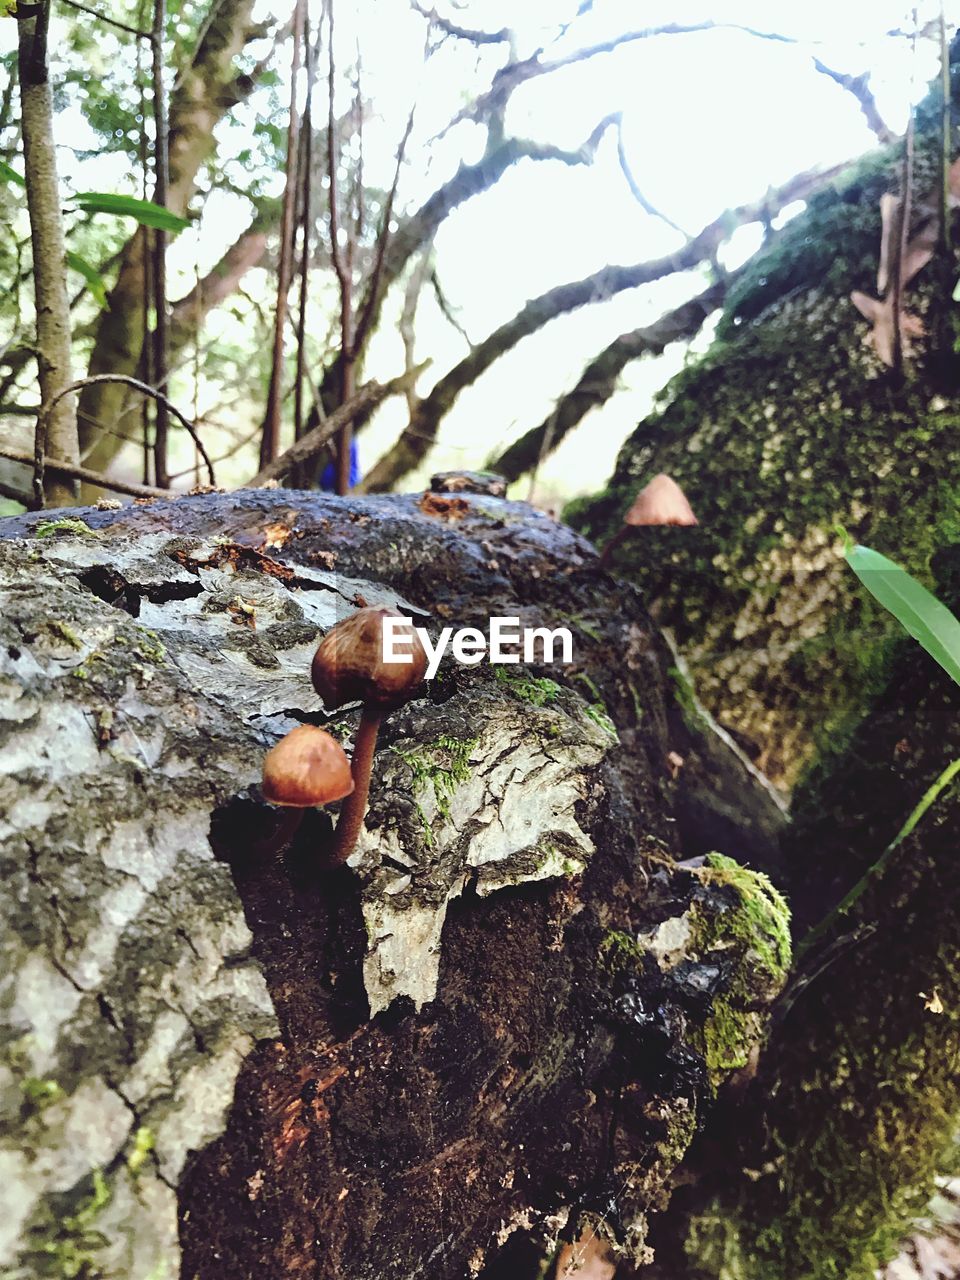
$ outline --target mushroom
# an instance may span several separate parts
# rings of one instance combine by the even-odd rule
[[[628,535],[633,528],[643,526],[696,526],[698,522],[682,489],[672,478],[664,473],[659,473],[643,488],[639,491],[624,518],[622,528],[611,537],[602,550],[599,559],[600,566],[606,567],[613,551]]]
[[[345,862],[356,845],[365,812],[377,734],[384,716],[404,703],[423,680],[427,665],[427,655],[411,622],[393,626],[394,652],[403,652],[403,659],[385,659],[384,620],[403,616],[392,610],[366,607],[335,625],[322,640],[314,656],[311,674],[314,686],[327,708],[333,709],[354,701],[362,702],[362,713],[355,740],[352,767],[353,789],[340,813],[331,857],[334,862]]]
[[[301,725],[286,735],[266,754],[263,764],[261,791],[264,797],[273,805],[290,811],[263,848],[264,852],[274,852],[290,839],[300,825],[303,809],[326,805],[349,795],[355,787],[347,758],[339,742],[326,731],[311,725]]]
[[[263,765],[262,790],[264,797],[273,805],[296,808],[323,806],[343,798],[355,789],[347,758],[339,742],[326,731],[311,725],[301,725],[290,732],[266,754]]]

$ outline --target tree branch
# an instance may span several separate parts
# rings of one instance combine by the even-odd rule
[[[890,145],[897,140],[897,135],[887,126],[880,113],[874,96],[869,87],[869,72],[856,77],[838,71],[826,65],[818,58],[814,57],[813,62],[817,71],[826,76],[855,97],[870,129],[883,145]]]
[[[445,34],[477,45],[510,42],[511,30],[505,27],[493,32],[463,28],[449,20],[438,15],[436,9],[427,9],[417,0],[413,0],[411,7],[416,12],[428,20],[432,25]]]
[[[502,355],[555,318],[587,304],[611,298],[618,293],[712,261],[718,249],[737,227],[760,220],[770,208],[780,208],[798,199],[804,199],[843,170],[843,164],[824,172],[806,171],[758,201],[723,214],[672,255],[628,266],[608,266],[584,279],[555,287],[527,303],[513,319],[501,325],[442,378],[419,404],[417,412],[391,450],[379,460],[358,488],[362,492],[380,492],[388,489],[425,457],[435,440],[440,423],[463,389],[471,385]]]
[[[766,32],[740,24],[707,20],[697,23],[672,23],[626,32],[607,41],[584,47],[557,58],[543,60],[539,53],[521,61],[508,63],[498,71],[490,89],[463,108],[441,131],[440,137],[458,124],[467,120],[480,122],[493,114],[502,111],[513,92],[522,84],[530,80],[616,50],[631,43],[663,36],[688,34],[720,29],[738,31],[758,39],[793,45],[798,43],[795,39],[775,32]]]
[[[280,479],[296,466],[315,456],[329,440],[362,415],[367,414],[387,397],[405,391],[429,365],[427,361],[384,384],[373,381],[367,383],[344,405],[338,408],[321,424],[310,431],[277,458],[259,471],[244,487],[257,487],[272,479]]]
[[[390,238],[390,225],[406,147],[414,125],[415,105],[410,110],[405,130],[398,148],[393,179],[383,211],[377,239],[376,256],[367,291],[353,338],[353,354],[360,354],[374,318],[378,311],[380,301],[384,259]]]
[[[529,471],[562,442],[592,409],[600,407],[614,394],[620,375],[627,364],[645,355],[660,355],[670,343],[690,339],[698,333],[708,315],[722,305],[733,276],[715,283],[695,297],[662,316],[651,325],[633,330],[618,337],[588,364],[575,387],[559,400],[555,408],[543,423],[528,431],[505,450],[490,468],[511,482]]]
[[[205,448],[195,427],[166,395],[135,378],[125,375],[106,374],[77,380],[71,383],[45,402],[41,407],[38,417],[35,439],[34,468],[34,490],[38,506],[42,508],[43,479],[45,471],[47,424],[56,405],[62,398],[95,382],[108,382],[125,384],[165,405],[168,411],[173,414],[189,433],[208,470],[210,485],[216,485],[214,470]]]
[[[138,484],[109,477],[80,465],[68,464],[49,456],[43,456],[42,465],[45,472],[50,472],[71,479],[75,479],[97,487],[137,497],[162,498],[174,496],[172,491]],[[32,467],[35,465],[35,455],[0,446],[0,457]],[[18,501],[26,499],[26,495],[13,495]]]
[[[614,113],[602,120],[581,146],[573,150],[565,150],[554,145],[516,138],[507,139],[476,163],[470,165],[462,164],[452,178],[429,197],[417,212],[406,219],[391,238],[384,252],[377,296],[369,310],[368,332],[376,327],[384,297],[402,273],[410,258],[432,240],[441,224],[459,205],[493,186],[511,166],[524,159],[539,161],[554,160],[573,166],[592,163],[604,132],[618,123],[620,113]],[[338,384],[341,357],[327,368],[321,387],[325,398],[331,396]],[[316,425],[316,420],[311,417],[310,426]],[[372,295],[368,292],[364,307]]]

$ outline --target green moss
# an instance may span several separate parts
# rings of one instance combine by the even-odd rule
[[[416,795],[432,789],[438,813],[445,819],[450,816],[450,801],[458,785],[470,776],[469,760],[480,739],[460,740],[443,734],[433,742],[425,745],[414,751],[407,751],[395,746],[389,749],[408,765],[413,773],[412,790],[421,820],[425,842],[432,846],[434,838],[424,810]]]
[[[74,648],[78,650],[82,649],[83,645],[73,629],[66,623],[58,619],[51,619],[49,624],[51,628],[65,640]]]
[[[538,707],[554,702],[560,691],[560,687],[553,679],[533,677],[519,672],[514,672],[503,666],[497,665],[493,667],[495,679],[506,686],[509,692],[519,700]]]
[[[592,696],[592,700],[584,708],[585,716],[614,738],[618,739],[616,727],[606,708],[603,698],[597,685],[587,672],[578,671],[575,678],[584,685]]]
[[[564,516],[599,544],[613,533],[641,483],[663,470],[683,485],[701,522],[690,530],[650,530],[618,547],[613,564],[657,602],[658,618],[673,631],[689,665],[699,698],[722,725],[736,726],[757,748],[753,755],[772,779],[792,787],[818,753],[841,746],[876,691],[889,638],[897,629],[830,551],[838,521],[928,582],[930,554],[956,533],[960,490],[960,421],[957,362],[939,331],[959,313],[950,296],[957,270],[942,254],[910,284],[907,306],[923,314],[929,337],[902,384],[881,369],[865,342],[867,327],[849,298],[853,289],[875,292],[880,196],[899,185],[895,156],[886,151],[872,155],[818,195],[750,264],[731,293],[714,344],[670,383],[659,405],[625,444],[607,490],[570,506]],[[934,185],[936,146],[920,141],[915,181],[918,192]]]
[[[584,714],[605,732],[615,739],[619,740],[615,725],[602,702],[596,702],[585,705]]]
[[[621,930],[610,930],[604,934],[599,947],[599,954],[601,962],[610,975],[636,968],[641,962],[643,949],[637,941]]]
[[[46,1107],[63,1097],[63,1090],[56,1080],[33,1077],[28,1077],[20,1082],[21,1091],[30,1107],[36,1111],[41,1111]]]
[[[697,704],[696,696],[691,683],[678,666],[671,666],[668,673],[673,683],[676,696],[684,722],[693,732],[699,731],[702,727],[702,719]]]
[[[96,1221],[112,1197],[102,1170],[95,1169],[92,1174],[92,1188],[89,1194],[81,1199],[72,1212],[50,1223],[45,1231],[36,1231],[27,1252],[26,1260],[31,1269],[29,1274],[39,1280],[107,1280],[107,1276],[100,1265],[96,1255],[106,1242],[101,1233],[96,1230]]]
[[[97,538],[101,536],[99,532],[91,529],[82,519],[70,517],[57,520],[46,520],[38,522],[34,530],[34,536],[38,538],[50,537],[59,532],[80,536]]]
[[[132,1147],[127,1157],[127,1167],[134,1176],[139,1174],[155,1146],[155,1135],[148,1127],[140,1126],[135,1133]]]
[[[757,955],[771,976],[779,982],[786,978],[791,959],[790,911],[785,899],[764,873],[754,871],[719,853],[710,853],[700,876],[708,883],[719,883],[733,887],[740,897],[741,907],[736,912],[716,914],[710,927],[714,942],[736,940],[745,944]]]
[[[751,1049],[761,1040],[763,1029],[763,1020],[756,1012],[737,1007],[735,1003],[726,997],[719,997],[713,1004],[710,1016],[704,1026],[704,1056],[711,1082],[716,1086],[732,1071],[746,1065]]]

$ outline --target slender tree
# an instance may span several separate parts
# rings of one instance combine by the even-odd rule
[[[64,236],[53,127],[53,102],[48,70],[47,47],[50,5],[46,0],[19,19],[18,71],[20,88],[26,187],[31,231],[36,312],[37,356],[41,401],[50,402],[71,382],[71,324],[66,284]],[[75,401],[70,395],[61,398],[48,418],[45,439],[37,440],[37,453],[75,465],[80,462]],[[76,485],[65,476],[55,474],[44,481],[43,491],[34,495],[38,504],[68,505],[76,499]]]

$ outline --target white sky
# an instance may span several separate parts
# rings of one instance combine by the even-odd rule
[[[854,157],[875,145],[854,98],[813,69],[812,55],[851,75],[868,70],[881,111],[892,128],[902,129],[909,102],[922,96],[937,67],[935,46],[886,36],[891,27],[912,28],[912,13],[894,0],[712,0],[595,0],[595,6],[547,56],[665,22],[727,21],[783,33],[801,42],[789,46],[726,30],[647,39],[525,85],[514,95],[506,125],[514,133],[567,147],[577,147],[608,112],[622,111],[625,145],[640,187],[656,206],[690,232],[805,169]],[[612,263],[638,262],[679,247],[679,234],[638,207],[620,174],[612,132],[590,168],[527,162],[515,166],[493,190],[461,207],[443,227],[436,244],[439,275],[471,338],[479,340],[537,293]],[[450,41],[423,66],[424,25],[401,0],[337,0],[338,63],[347,67],[359,40],[365,92],[376,112],[365,124],[365,165],[370,180],[386,186],[392,172],[394,150],[414,98],[418,111],[401,188],[401,208],[413,208],[464,161],[478,159],[484,136],[473,124],[462,124],[431,148],[425,144],[491,75],[504,57],[499,45],[477,52]],[[473,464],[542,419],[557,396],[575,383],[585,362],[619,333],[648,322],[702,285],[702,277],[686,276],[638,290],[563,318],[524,343],[465,393],[445,422],[431,468]],[[671,349],[661,359],[628,366],[621,393],[561,448],[544,470],[540,492],[570,494],[598,488],[609,474],[620,442],[650,407],[652,394],[684,361],[683,349]],[[448,0],[435,0],[440,10],[464,25],[492,29],[513,22],[520,57],[553,35],[557,22],[575,12],[577,0],[474,0],[455,10]],[[208,201],[198,228],[181,234],[171,250],[171,277],[189,287],[197,269],[206,270],[245,224],[250,208],[236,197],[217,195]],[[427,296],[418,315],[418,357],[435,361],[419,388],[422,392],[467,350]],[[108,157],[62,168],[77,189],[125,189],[127,162]],[[363,462],[370,464],[403,423],[403,405],[390,403],[362,439]],[[371,348],[367,376],[391,377],[403,361],[399,337],[388,327]],[[67,111],[56,120],[61,142],[83,147],[94,141],[77,111]],[[759,228],[740,231],[726,258],[734,266],[757,247]],[[219,130],[223,147],[245,146],[242,130]],[[921,24],[939,14],[939,3],[929,0],[918,9]],[[948,24],[960,21],[960,0],[946,0]],[[14,35],[10,22],[0,24],[0,45],[7,48]],[[270,287],[263,272],[253,274],[250,287]],[[318,311],[326,291],[318,281]]]

